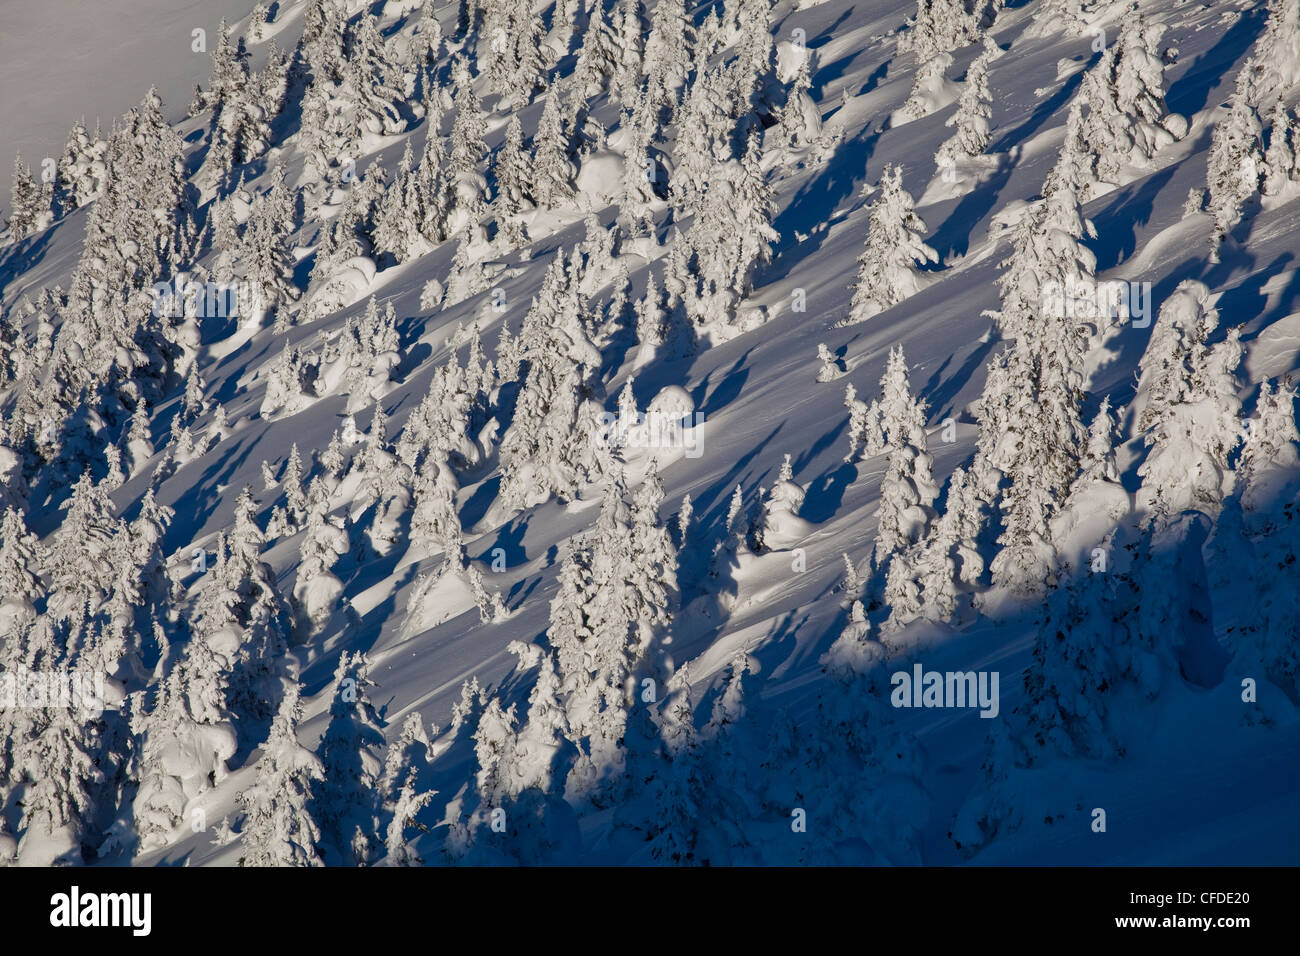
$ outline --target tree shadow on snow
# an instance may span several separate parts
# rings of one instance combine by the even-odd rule
[[[1220,313],[1222,328],[1251,323],[1256,331],[1250,336],[1243,335],[1243,341],[1252,338],[1268,325],[1263,320],[1269,296],[1263,292],[1263,287],[1290,267],[1296,256],[1291,251],[1285,251],[1265,267],[1249,276],[1235,287],[1224,289],[1215,305]],[[1296,289],[1297,280],[1293,278],[1290,288]]]
[[[940,271],[950,259],[966,255],[970,245],[970,237],[976,227],[998,204],[1000,194],[1016,168],[1015,157],[1007,157],[994,174],[979,187],[964,195],[950,214],[927,242],[940,254],[940,263],[936,264],[933,271]]]
[[[1059,90],[1040,103],[1028,119],[1005,133],[997,142],[990,146],[988,150],[989,154],[1007,152],[1018,146],[1021,146],[1073,98],[1085,74],[1096,62],[1101,54],[1094,54],[1085,65],[1084,69],[1077,72],[1066,79]]]
[[[835,468],[816,477],[807,488],[800,516],[811,523],[820,524],[831,519],[841,507],[844,493],[857,477],[857,469],[850,463],[842,462]]]
[[[843,141],[827,162],[822,173],[806,182],[776,218],[772,225],[784,238],[771,265],[761,270],[762,284],[770,284],[785,278],[803,261],[818,251],[829,233],[828,227],[815,232],[813,228],[829,226],[834,212],[843,202],[854,194],[882,132],[879,128],[869,134],[865,128],[854,139]],[[807,236],[795,245],[788,244],[784,239],[797,231]]]
[[[1228,68],[1253,45],[1258,36],[1262,33],[1268,13],[1262,4],[1244,13],[1209,50],[1197,57],[1182,75],[1170,85],[1166,94],[1166,102],[1169,109],[1188,117],[1206,107],[1212,89],[1225,79]]]
[[[523,564],[529,560],[523,542],[528,524],[519,516],[499,528],[496,537],[477,559],[490,565],[496,556],[492,553],[499,549],[504,553],[504,558],[507,566],[515,566]]]
[[[976,346],[967,357],[961,368],[945,380],[939,380],[954,356],[951,356],[944,361],[920,390],[919,395],[926,400],[931,410],[931,421],[940,421],[953,415],[951,404],[969,382],[978,369],[984,367],[993,348],[1000,340],[991,336]]]
[[[745,363],[754,349],[751,348],[738,358],[728,371],[724,373],[724,378],[712,391],[708,392],[709,383],[713,375],[712,370],[697,387],[692,397],[698,412],[707,416],[725,407],[738,397],[749,376],[749,370]]]
[[[1178,166],[1169,166],[1148,178],[1121,188],[1111,195],[1112,200],[1104,210],[1092,217],[1097,228],[1098,238],[1088,243],[1097,257],[1097,272],[1119,265],[1133,255],[1138,245],[1138,229],[1150,221],[1156,197],[1174,176]]]

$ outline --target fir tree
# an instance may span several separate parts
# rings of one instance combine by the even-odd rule
[[[538,205],[543,208],[552,208],[569,200],[573,195],[572,181],[575,170],[570,158],[570,144],[564,128],[560,102],[553,87],[545,97],[543,109],[534,141],[534,150],[532,160],[532,189]]]
[[[313,789],[315,796],[314,814],[326,839],[332,842],[341,860],[363,866],[376,849],[379,805],[377,786],[382,768],[379,754],[385,743],[379,718],[367,695],[367,687],[374,685],[369,678],[369,662],[364,655],[344,652],[335,671],[329,721],[319,748],[322,778]]]
[[[6,222],[9,240],[14,241],[24,239],[47,224],[49,219],[49,199],[20,157],[15,158],[9,216]]]
[[[941,168],[946,164],[954,164],[960,158],[967,158],[981,155],[988,144],[990,136],[991,98],[988,82],[989,64],[1002,53],[992,39],[986,37],[983,42],[983,50],[972,62],[968,70],[956,112],[944,125],[956,128],[954,134],[940,146],[936,154],[936,161]]]
[[[926,224],[913,212],[913,198],[901,187],[902,168],[890,165],[885,168],[869,211],[866,246],[858,260],[859,270],[852,301],[849,323],[863,322],[918,291],[924,283],[912,264],[938,261],[938,254],[920,239]]]
[[[239,859],[240,866],[322,866],[318,850],[322,835],[309,807],[313,783],[323,780],[324,770],[321,761],[298,742],[297,728],[303,714],[298,687],[294,683],[286,692],[259,761],[257,779],[252,787],[240,794],[240,804],[245,814],[245,822],[241,831],[243,852]]]
[[[1263,161],[1262,128],[1258,114],[1249,101],[1250,61],[1239,72],[1229,112],[1214,125],[1208,157],[1207,184],[1209,196],[1208,209],[1214,220],[1214,229],[1210,238],[1212,261],[1217,261],[1219,248],[1223,240],[1240,220],[1243,206],[1259,189]]]

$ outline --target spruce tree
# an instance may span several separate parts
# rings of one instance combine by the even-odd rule
[[[913,263],[938,262],[938,254],[920,239],[926,225],[913,210],[914,201],[901,185],[902,168],[890,164],[884,170],[868,215],[868,228],[865,248],[858,260],[859,272],[853,295],[848,324],[863,322],[920,290],[923,282]]]
[[[297,683],[287,689],[259,761],[256,782],[238,797],[246,818],[242,830],[242,854],[239,859],[239,866],[323,866],[318,850],[322,837],[319,827],[311,815],[310,801],[313,784],[323,780],[324,770],[321,760],[299,743],[297,727],[303,716]]]
[[[323,777],[313,789],[315,797],[314,815],[326,840],[332,842],[340,860],[359,865],[366,864],[377,847],[378,783],[382,768],[380,756],[385,744],[379,717],[369,699],[367,689],[374,684],[369,678],[370,661],[362,654],[349,654],[345,650],[335,671],[331,692],[330,719],[318,749]]]

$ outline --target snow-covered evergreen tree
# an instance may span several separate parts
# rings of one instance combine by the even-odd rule
[[[884,169],[869,211],[865,247],[858,259],[858,276],[855,284],[848,323],[862,322],[919,291],[924,281],[915,268],[916,264],[938,262],[938,253],[921,240],[926,225],[913,210],[914,200],[902,187],[902,168],[890,164]]]
[[[1165,26],[1148,22],[1135,5],[1124,17],[1114,43],[1107,47],[1096,65],[1085,76],[1079,95],[1089,108],[1081,135],[1098,179],[1104,183],[1120,184],[1122,170],[1129,165],[1146,166],[1160,148],[1176,140],[1186,131],[1185,118],[1165,113],[1163,73],[1166,66],[1158,46]]]
[[[1296,469],[1299,464],[1296,445],[1300,438],[1296,428],[1294,408],[1296,390],[1288,381],[1275,385],[1267,381],[1261,383],[1254,416],[1249,421],[1236,470],[1238,481],[1242,482],[1241,495],[1242,506],[1248,512],[1258,516],[1253,523],[1271,524],[1270,518],[1279,523],[1278,514],[1287,498],[1286,491],[1297,478]]]
[[[56,621],[69,620],[84,613],[95,614],[111,592],[114,570],[110,557],[114,539],[125,532],[104,486],[93,482],[87,471],[72,488],[72,494],[65,503],[66,512],[52,547],[43,561],[49,582],[49,599],[47,612]]]
[[[37,613],[37,605],[45,596],[45,588],[41,579],[42,561],[38,538],[28,529],[22,514],[11,506],[6,508],[0,522],[0,595],[0,636],[7,641],[17,641],[20,635],[33,623]]]
[[[858,398],[855,387],[850,382],[845,389],[845,405],[849,410],[848,435],[851,449],[844,460],[849,463],[873,457],[881,453],[884,447],[884,438],[880,425],[880,409],[878,400],[873,400],[870,405]]]
[[[302,717],[300,691],[295,682],[288,688],[271,727],[270,735],[262,750],[256,782],[239,796],[245,819],[241,832],[242,844],[241,866],[322,866],[318,850],[322,834],[309,809],[313,784],[323,779],[324,769],[320,760],[299,742],[297,729]]]
[[[1214,515],[1226,491],[1230,475],[1228,456],[1241,440],[1240,405],[1234,373],[1243,356],[1239,327],[1231,328],[1225,340],[1212,347],[1205,343],[1218,324],[1218,314],[1211,304],[1209,288],[1196,280],[1185,280],[1162,305],[1148,349],[1140,364],[1139,398],[1144,400],[1138,422],[1149,452],[1138,473],[1142,478],[1137,504],[1151,516],[1175,515],[1192,507]]]
[[[968,70],[956,112],[944,125],[955,127],[954,135],[941,144],[936,154],[936,162],[940,167],[955,164],[958,159],[977,156],[983,153],[990,139],[991,96],[988,78],[990,62],[1001,55],[1001,51],[991,39],[986,37],[983,42],[983,50],[972,62]]]
[[[927,453],[924,427],[926,406],[924,402],[913,397],[908,384],[905,359],[900,345],[891,350],[889,363],[881,384],[880,422],[885,435],[885,448],[890,460],[882,482],[880,503],[877,513],[875,560],[880,567],[902,548],[922,536],[932,514],[930,506],[940,491],[931,474],[932,457]]]
[[[17,241],[25,238],[47,225],[51,219],[50,202],[41,186],[32,175],[29,169],[19,155],[14,162],[10,208],[5,227],[9,241]]]
[[[296,222],[296,197],[286,183],[284,167],[278,166],[273,174],[271,188],[255,199],[252,213],[243,235],[240,257],[244,262],[252,289],[253,301],[245,321],[254,325],[274,311],[280,331],[287,328],[289,309],[301,294],[293,278],[295,260],[291,252],[290,238]]]
[[[364,655],[344,652],[335,671],[331,694],[330,719],[318,749],[322,773],[321,780],[312,788],[315,798],[314,815],[326,840],[332,842],[341,862],[365,865],[377,849],[379,800],[377,786],[382,769],[380,756],[385,744],[379,717],[369,699],[367,688],[374,685],[369,676],[369,661]]]
[[[65,211],[70,211],[88,204],[102,192],[107,171],[104,158],[108,144],[100,137],[98,128],[93,135],[89,134],[83,121],[79,121],[71,130],[67,144],[57,166],[57,184],[56,195],[61,208]]]
[[[329,499],[324,495],[314,500],[309,494],[304,536],[300,551],[300,558],[293,590],[293,597],[309,629],[317,630],[324,626],[335,609],[344,589],[342,581],[331,572],[340,557],[350,551],[347,533],[329,514]]]
[[[1239,73],[1228,113],[1213,125],[1207,168],[1208,209],[1215,223],[1210,242],[1212,259],[1217,260],[1219,248],[1223,240],[1240,220],[1244,204],[1258,191],[1264,162],[1262,136],[1263,131],[1259,115],[1249,99],[1251,61]]]
[[[556,91],[553,87],[547,92],[533,145],[532,168],[532,193],[541,208],[552,208],[570,199],[573,194],[572,180],[575,170],[570,158],[570,143],[564,126],[562,108]]]
[[[918,0],[916,13],[907,20],[898,38],[898,52],[916,52],[918,63],[928,61],[937,54],[950,52],[978,38],[982,25],[981,16],[971,9],[977,5],[964,0]]]

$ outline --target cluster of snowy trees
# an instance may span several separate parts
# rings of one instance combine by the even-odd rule
[[[1079,95],[1087,109],[1082,124],[1066,136],[1078,136],[1087,157],[1086,177],[1094,183],[1120,185],[1127,167],[1147,168],[1158,150],[1186,134],[1187,119],[1165,110],[1163,73],[1167,63],[1159,47],[1165,26],[1148,24],[1135,4],[1122,19],[1116,39],[1107,46],[1095,66],[1086,73]]]
[[[916,63],[912,88],[907,100],[891,119],[895,125],[924,117],[951,101],[946,72],[953,62],[953,51],[972,43],[984,42],[987,49],[990,43],[987,34],[1004,5],[1004,0],[918,0],[916,14],[908,20],[899,36],[897,47],[900,53],[910,52],[915,55]],[[982,65],[967,79],[973,95],[978,95]],[[978,122],[973,116],[962,122]]]
[[[1278,196],[1300,179],[1297,149],[1300,145],[1300,121],[1285,101],[1300,78],[1300,11],[1285,0],[1270,0],[1267,27],[1238,73],[1227,115],[1214,124],[1207,168],[1208,210],[1215,224],[1210,238],[1212,259],[1217,260],[1221,244],[1240,221],[1248,204],[1258,196]]]
[[[990,736],[983,790],[961,808],[953,830],[959,848],[972,853],[1039,810],[1024,775],[1058,758],[1120,758],[1142,732],[1122,715],[1182,684],[1217,681],[1211,620],[1217,614],[1231,619],[1242,600],[1241,561],[1267,553],[1262,580],[1243,587],[1258,596],[1258,618],[1233,626],[1225,672],[1251,686],[1265,678],[1294,701],[1297,690],[1295,628],[1282,609],[1293,590],[1282,581],[1294,550],[1276,536],[1294,510],[1296,439],[1294,392],[1289,383],[1260,382],[1253,416],[1245,419],[1237,371],[1243,356],[1240,325],[1214,336],[1220,319],[1207,286],[1186,279],[1163,304],[1141,361],[1134,402],[1120,413],[1131,432],[1119,435],[1106,397],[1085,437],[1079,422],[1084,351],[1096,330],[1063,328],[1053,335],[1051,317],[1031,308],[1042,277],[1089,277],[1096,261],[1078,242],[1092,230],[1078,211],[1079,188],[1092,181],[1111,181],[1124,163],[1150,156],[1166,136],[1146,126],[1161,114],[1154,31],[1145,29],[1136,8],[1125,17],[1120,38],[1085,80],[1083,91],[1091,116],[1117,106],[1132,122],[1110,122],[1101,139],[1077,106],[1071,112],[1064,147],[1039,205],[1021,220],[1004,276],[1000,327],[1016,341],[991,368],[984,393],[980,447],[971,470],[990,474],[980,492],[1002,495],[1002,551],[992,563],[993,583],[1056,582],[1036,623],[1039,632],[1025,680],[1026,697],[1009,723]],[[1300,25],[1294,4],[1270,4],[1270,20],[1256,53],[1240,71],[1230,113],[1214,127],[1209,186],[1215,249],[1240,217],[1242,204],[1271,181],[1266,194],[1277,195],[1291,176],[1289,113],[1276,103],[1293,84]],[[1132,497],[1119,485],[1114,448],[1130,435],[1145,447]],[[1278,122],[1276,166],[1262,162],[1261,108]],[[1051,389],[1025,403],[1009,398],[1051,362]],[[1017,426],[1051,409],[1051,426],[1026,438]],[[1028,461],[1040,479],[1017,494],[1017,462]],[[1269,722],[1277,704],[1248,710],[1246,720]],[[1186,124],[1158,120],[1171,136]],[[1030,344],[1038,355],[1017,359],[1022,343]],[[1021,545],[1010,535],[1029,518]],[[1054,264],[1036,252],[1051,247]]]
[[[755,328],[766,316],[748,301],[784,239],[774,227],[779,173],[834,145],[814,100],[812,55],[779,75],[770,0],[722,2],[697,23],[680,0],[559,3],[552,18],[496,0],[464,0],[446,34],[431,1],[396,15],[335,0],[310,0],[294,50],[268,49],[260,72],[247,65],[267,9],[252,18],[248,40],[219,28],[209,81],[190,107],[205,150],[191,153],[152,91],[104,137],[77,124],[48,184],[18,160],[5,241],[20,243],[86,205],[86,241],[67,288],[43,289],[0,321],[0,673],[61,669],[103,675],[111,706],[89,716],[52,705],[0,710],[0,830],[13,820],[21,839],[0,844],[23,862],[115,860],[176,845],[240,756],[257,760],[236,821],[212,822],[218,846],[240,838],[241,865],[418,865],[416,845],[451,862],[553,862],[579,846],[578,815],[612,810],[609,847],[621,859],[682,863],[865,861],[917,862],[927,810],[917,744],[892,723],[884,664],[906,652],[908,626],[958,627],[975,614],[1043,604],[1023,706],[991,743],[987,792],[962,809],[954,836],[968,850],[1017,825],[1014,777],[1055,757],[1120,757],[1131,729],[1110,718],[1124,694],[1148,700],[1197,670],[1176,634],[1196,627],[1198,572],[1222,593],[1227,569],[1258,561],[1259,620],[1238,630],[1228,667],[1296,694],[1298,665],[1292,524],[1299,438],[1291,382],[1262,382],[1244,416],[1241,328],[1222,329],[1208,287],[1188,279],[1162,304],[1127,408],[1087,389],[1091,354],[1106,328],[1049,306],[1051,289],[1096,280],[1084,202],[1152,162],[1188,125],[1165,110],[1161,30],[1132,8],[1069,106],[1064,142],[1039,196],[1012,229],[994,316],[1003,345],[987,368],[974,456],[945,477],[935,475],[925,399],[913,393],[902,345],[891,348],[874,400],[845,387],[850,465],[884,456],[870,557],[861,569],[846,555],[843,616],[817,691],[788,714],[754,692],[758,659],[741,651],[720,674],[695,676],[673,648],[686,570],[726,578],[745,560],[798,544],[810,530],[790,454],[769,488],[737,489],[706,530],[686,497],[671,522],[656,461],[636,473],[604,429],[608,405],[635,419],[635,379],[607,394],[627,359],[638,372]],[[593,523],[562,547],[544,635],[511,644],[521,681],[494,692],[467,681],[445,735],[410,713],[395,736],[371,701],[368,658],[344,650],[328,693],[328,726],[314,750],[302,740],[303,693],[292,648],[352,634],[361,567],[381,557],[421,565],[406,595],[405,636],[474,609],[485,628],[515,613],[470,554],[462,499],[500,478],[482,528],[549,502],[600,501]],[[275,422],[338,396],[344,421],[327,443],[262,461],[263,492],[234,491],[215,532],[182,541],[176,510],[200,505],[163,495],[166,480],[240,429],[204,378],[213,341],[238,334],[273,346],[249,380],[263,387],[258,418]],[[1281,199],[1299,175],[1297,117],[1284,101],[1300,75],[1296,4],[1272,0],[1268,26],[1213,137],[1208,185],[1217,246],[1256,193]],[[426,284],[421,311],[443,310],[491,290],[504,258],[585,219],[585,239],[552,246],[517,334],[501,319],[493,355],[483,344],[487,308],[446,341],[418,404],[389,399],[418,356],[407,314],[373,294],[374,281],[455,242],[449,273]],[[918,118],[950,101],[952,51],[979,43],[936,164],[958,164],[988,149],[996,0],[919,0],[898,47],[916,55],[915,84],[901,118]],[[846,325],[867,321],[923,289],[939,257],[894,164],[872,190]],[[153,289],[179,278],[243,282],[250,292],[231,328],[189,306],[159,311]],[[435,804],[434,760],[450,750],[473,774]],[[1044,2],[1038,21],[1083,25],[1089,4]],[[1141,448],[1136,496],[1123,489],[1116,448]],[[844,363],[822,345],[820,382],[847,375]],[[65,512],[44,542],[31,529],[54,504]],[[622,110],[612,130],[592,114],[604,94]],[[368,155],[401,144],[392,176]],[[792,840],[794,810],[808,815],[810,840]]]

